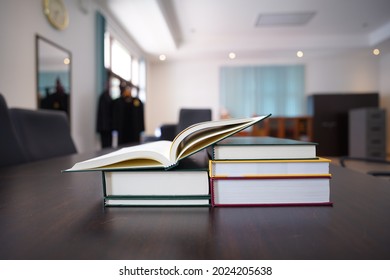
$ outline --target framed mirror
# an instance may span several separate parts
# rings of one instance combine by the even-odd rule
[[[69,117],[70,113],[71,80],[71,52],[59,45],[54,43],[43,37],[36,35],[36,66],[37,88],[37,100],[38,108],[43,109],[48,109],[65,111]]]

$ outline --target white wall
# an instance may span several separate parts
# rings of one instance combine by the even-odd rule
[[[332,55],[309,56],[302,59],[295,58],[239,59],[233,61],[209,60],[200,61],[162,62],[157,62],[149,65],[148,98],[146,108],[148,133],[152,133],[154,129],[163,123],[173,123],[177,121],[178,111],[181,107],[208,107],[213,109],[213,118],[218,119],[220,111],[219,104],[219,70],[222,65],[255,65],[292,64],[303,63],[306,67],[306,94],[340,92],[376,92],[380,90],[379,86],[380,58],[372,56],[369,52],[356,51],[351,53],[343,53]]]
[[[163,123],[173,123],[177,122],[180,108],[184,107],[195,108],[213,108],[214,118],[217,118],[218,102],[218,65],[213,62],[202,62],[193,61],[185,63],[175,63],[153,64],[149,66],[148,77],[148,93],[146,103],[146,127],[149,133],[153,133],[154,129]]]
[[[307,94],[333,92],[337,93],[342,92],[379,92],[379,62],[380,58],[372,55],[368,49],[365,53],[360,51],[348,53],[344,53],[313,58],[308,59],[306,63],[306,90]]]
[[[65,2],[69,12],[70,23],[68,28],[62,32],[51,27],[45,17],[42,10],[42,1],[20,0],[10,0],[0,2],[0,35],[1,39],[0,56],[0,91],[5,97],[10,107],[37,108],[36,96],[35,53],[35,35],[38,34],[69,50],[72,54],[72,74],[71,79],[72,83],[71,102],[71,125],[73,138],[79,151],[86,151],[94,148],[96,142],[95,129],[95,104],[96,100],[95,63],[95,12],[92,4],[89,5],[90,9],[88,13],[83,13],[78,5],[78,1],[66,0]]]
[[[35,1],[30,1],[17,0],[13,1],[2,1],[0,4],[0,34],[1,38],[0,61],[0,91],[6,98],[9,105],[14,105],[33,108],[36,102],[35,87],[35,33],[43,31],[45,23],[41,9],[42,3]]]

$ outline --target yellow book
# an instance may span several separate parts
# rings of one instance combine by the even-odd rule
[[[323,175],[329,175],[329,165],[331,161],[325,158],[317,158],[313,159],[299,159],[277,160],[209,160],[209,167],[210,177],[262,177],[267,176],[278,177],[283,176],[294,177],[292,176],[301,177],[313,177]]]

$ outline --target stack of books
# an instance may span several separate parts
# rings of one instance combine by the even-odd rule
[[[123,148],[107,154],[77,163],[65,172],[98,171],[102,173],[104,206],[247,206],[302,205],[330,205],[330,185],[329,160],[316,157],[316,143],[268,137],[234,137],[233,135],[265,119],[270,115],[251,118],[212,121],[195,124],[179,133],[173,141],[159,141]],[[211,160],[203,158],[200,151],[206,152],[208,146],[212,152]]]
[[[65,172],[98,171],[102,173],[104,206],[210,206],[209,172],[208,167],[208,158],[202,163],[202,159],[194,158],[201,151],[215,143],[251,126],[269,116],[260,116],[251,118],[239,119],[232,119],[199,123],[189,127],[178,134],[173,141],[158,141],[124,148],[101,156],[77,163]]]
[[[212,145],[212,159],[209,163],[211,198],[212,206],[281,206],[304,205],[332,205],[330,198],[330,179],[329,166],[330,160],[316,156],[316,143],[269,137],[230,137]]]

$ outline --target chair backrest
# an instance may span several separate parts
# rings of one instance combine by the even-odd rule
[[[0,140],[0,167],[8,166],[9,165],[14,165],[26,162],[27,160],[26,156],[23,152],[23,150],[15,131],[14,127],[11,120],[8,107],[5,98],[0,93],[0,129],[1,133]]]
[[[190,109],[184,108],[180,110],[179,115],[179,119],[176,131],[177,134],[186,128],[196,123],[207,121],[211,121],[212,117],[212,110],[210,109]]]
[[[65,112],[52,110],[32,110],[16,108],[10,108],[10,115],[15,127],[17,135],[21,141],[29,161],[33,161],[76,153],[77,151],[70,133],[70,128],[67,116]]]
[[[160,140],[166,140],[171,141],[175,138],[176,134],[176,132],[177,124],[164,124],[160,127],[161,135],[159,139]]]

